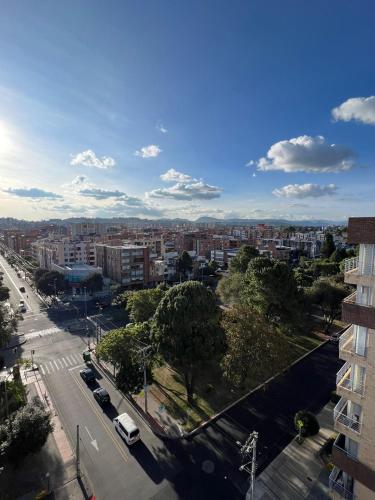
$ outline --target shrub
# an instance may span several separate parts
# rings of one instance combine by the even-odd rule
[[[334,389],[331,393],[330,401],[335,404],[337,404],[340,399],[340,397],[336,392]]]
[[[318,421],[314,414],[308,411],[304,410],[299,410],[296,414],[294,418],[295,429],[299,432],[300,430],[300,426],[302,427],[301,432],[301,437],[306,437],[315,435],[319,432],[320,428]]]

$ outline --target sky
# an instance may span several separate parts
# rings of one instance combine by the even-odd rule
[[[194,220],[204,215],[219,218],[281,218],[293,220],[325,219],[343,221],[349,216],[375,216],[375,128],[374,1],[346,0],[303,2],[299,0],[192,0],[187,2],[168,0],[66,0],[62,2],[43,0],[0,0],[0,217],[14,217],[32,220],[73,217],[176,217]]]

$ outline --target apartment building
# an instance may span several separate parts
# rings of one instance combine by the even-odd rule
[[[49,238],[38,240],[31,244],[32,254],[33,259],[38,262],[39,266],[46,269],[52,269],[53,264],[62,265],[60,266],[75,264],[86,264],[91,266],[95,266],[95,243],[91,240],[72,240],[69,238],[60,238],[51,235]]]
[[[112,246],[104,244],[96,244],[95,247],[97,265],[103,269],[103,275],[120,284],[129,286],[138,285],[147,285],[150,280],[150,249],[147,247],[143,247],[135,245],[126,245]]]
[[[375,217],[370,218],[350,218],[348,226],[348,243],[359,245],[359,256],[345,260],[345,282],[356,286],[356,291],[345,299],[342,306],[342,319],[351,324],[340,338],[339,345],[339,357],[346,362],[337,374],[337,393],[341,398],[334,410],[334,420],[335,430],[339,433],[333,447],[333,458],[334,468],[330,476],[330,485],[333,498],[338,499],[374,500],[375,496]]]

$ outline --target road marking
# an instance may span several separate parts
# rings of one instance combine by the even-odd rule
[[[44,370],[43,365],[40,365],[40,369],[41,369],[43,375],[45,375],[45,371]]]
[[[82,358],[76,354],[71,356],[73,357],[75,363],[78,363],[76,362],[80,363],[82,360]]]
[[[29,310],[32,311],[32,309],[30,305],[23,295],[20,291],[18,286],[15,283],[11,277],[7,270],[1,262],[0,263],[1,267],[3,268],[9,279],[14,286],[17,292],[20,296],[23,301],[24,299],[24,301],[28,307]]]
[[[105,430],[115,445],[122,458],[123,458],[125,462],[128,462],[128,458],[125,453],[123,448],[121,448],[116,438],[113,433],[112,429],[108,426],[102,415],[98,412],[97,407],[96,407],[83,389],[81,385],[76,377],[72,372],[71,374],[78,387],[81,391],[84,397],[86,398],[92,409],[102,423],[104,427]]]
[[[66,367],[68,367],[68,363],[66,361],[64,357],[63,356],[62,360],[64,363]]]
[[[54,368],[51,360],[49,363],[50,364],[51,372],[54,372]]]
[[[85,364],[81,364],[79,365],[73,366],[72,368],[68,368],[68,371],[70,371],[74,370],[78,368],[84,367],[87,365]]]
[[[59,366],[57,364],[56,360],[53,360],[53,362],[55,365],[57,369],[58,370],[59,370]]]
[[[68,355],[70,356],[67,356],[67,358],[72,366],[76,364],[76,361],[72,355]]]
[[[72,362],[70,359],[70,358],[67,354],[66,359],[67,361],[70,366],[72,366],[73,363]]]
[[[60,328],[56,327],[50,327],[52,328],[43,329],[45,330],[31,331],[29,332],[24,334],[26,338],[30,338],[41,337],[54,334],[55,333],[57,333],[61,331]]]
[[[91,440],[91,443],[96,450],[98,452],[99,452],[99,448],[97,442],[97,440],[93,438],[90,432],[86,426],[85,427],[85,428]]]
[[[61,360],[59,359],[55,360],[59,363],[58,364],[62,365],[61,366],[61,368],[64,368],[64,366]]]

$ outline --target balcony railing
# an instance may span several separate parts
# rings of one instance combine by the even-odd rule
[[[336,438],[334,442],[333,446],[338,449],[342,452],[345,453],[346,456],[355,461],[358,461],[358,457],[355,454],[351,453],[346,449],[345,444],[345,435],[340,433]]]
[[[364,391],[364,384],[356,382],[351,379],[351,373],[352,367],[350,362],[346,362],[342,367],[337,374],[336,379],[336,385],[341,387],[349,391],[354,392],[358,394],[363,395]]]
[[[356,304],[356,299],[357,293],[356,291],[354,292],[345,298],[343,302],[347,303]]]
[[[354,341],[355,336],[354,333],[354,325],[352,325],[340,336],[339,343],[339,349],[341,352],[345,352],[354,355],[364,357],[368,356],[367,355],[367,348],[364,348],[363,353],[360,353],[356,351]]]
[[[359,434],[360,434],[361,430],[361,424],[359,415],[348,415],[348,401],[342,397],[334,409],[334,420],[339,423],[340,423],[349,429]]]
[[[353,500],[354,498],[353,492],[344,486],[343,473],[341,470],[336,467],[334,467],[329,477],[329,485],[330,489],[336,492],[343,498],[347,500]]]
[[[348,272],[353,271],[353,270],[358,268],[359,262],[359,258],[358,256],[356,257],[345,259],[344,264],[344,268],[345,272]]]

